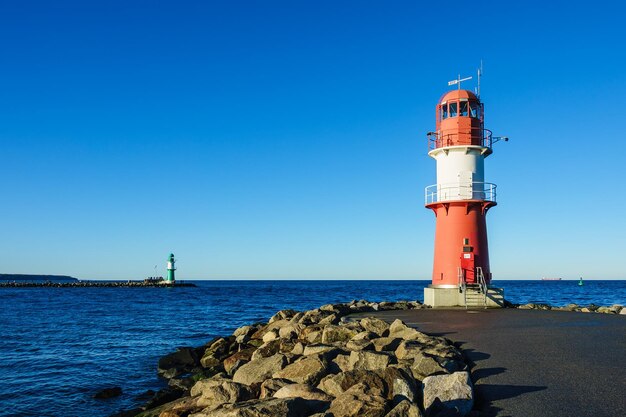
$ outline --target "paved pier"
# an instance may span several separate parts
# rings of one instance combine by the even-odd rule
[[[473,366],[472,375],[476,390],[477,408],[487,416],[543,416],[547,417],[570,416],[609,417],[626,416],[626,316],[618,315],[573,312],[507,309],[479,310],[425,310],[389,311],[359,314],[355,316],[375,316],[390,322],[397,318],[425,333],[444,336],[458,343]]]

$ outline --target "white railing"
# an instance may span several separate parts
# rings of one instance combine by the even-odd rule
[[[445,201],[472,200],[476,200],[496,202],[496,185],[492,183],[481,182],[464,183],[438,184],[431,185],[425,188],[425,204],[430,204]]]

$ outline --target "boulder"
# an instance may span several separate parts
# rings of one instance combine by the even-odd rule
[[[264,343],[255,350],[251,355],[251,360],[255,360],[272,356],[279,353],[280,347],[280,339],[274,339]]]
[[[335,417],[384,417],[387,411],[387,405],[385,399],[379,396],[364,394],[362,384],[357,384],[350,389],[336,397],[331,404],[328,411]]]
[[[311,344],[304,347],[303,354],[304,355],[306,356],[311,355],[315,355],[337,349],[334,345],[330,345],[321,343],[314,343],[316,344]]]
[[[231,371],[239,361],[240,365],[251,360],[253,354],[255,350],[254,348],[246,348],[224,359],[223,364],[224,369],[227,373],[231,373]]]
[[[392,366],[381,371],[377,371],[378,375],[382,378],[385,383],[388,390],[387,398],[392,400],[395,405],[405,399],[413,403],[417,402],[418,394],[418,387],[416,382],[412,375],[410,370],[398,368]]]
[[[336,357],[336,358],[332,360],[332,362],[336,368],[343,372],[351,370],[350,365],[350,355],[345,355],[341,354]]]
[[[318,388],[330,395],[336,397],[349,389],[353,386],[359,384],[363,384],[364,393],[385,397],[388,393],[387,385],[383,379],[377,372],[361,370],[342,372],[335,375],[329,375],[323,378],[318,385]]]
[[[297,355],[303,355],[305,346],[300,342],[296,342],[298,343],[295,343],[291,353]]]
[[[316,385],[328,372],[326,365],[319,359],[315,357],[305,357],[305,358],[285,367],[285,368],[277,372],[272,375],[273,378],[283,378],[301,384],[307,384]]]
[[[620,315],[626,315],[626,307],[622,308],[619,312]]]
[[[248,386],[227,380],[204,380],[198,382],[192,389],[194,396],[199,394],[197,405],[212,410],[225,403],[234,403],[249,400],[253,398],[253,394]]]
[[[204,410],[200,413],[192,414],[188,417],[289,417],[299,417],[306,416],[319,411],[323,407],[316,401],[305,400],[301,398],[269,398],[262,400],[253,400],[232,404],[227,404],[215,410]]]
[[[398,359],[411,359],[422,356],[422,350],[424,345],[418,341],[402,341],[395,350],[395,354]]]
[[[287,309],[278,311],[274,316],[272,316],[269,320],[270,324],[276,321],[289,319],[298,314],[295,310]]]
[[[263,382],[260,386],[260,394],[259,398],[262,399],[273,397],[274,393],[281,389],[282,387],[293,384],[293,382],[286,379],[275,379],[271,378],[273,379],[268,379]]]
[[[223,338],[219,338],[208,347],[205,351],[200,361],[202,367],[207,368],[218,366],[224,358],[228,356],[229,352],[230,344],[230,340]]]
[[[169,403],[180,398],[184,395],[185,391],[179,388],[173,387],[168,387],[158,391],[145,405],[145,409],[152,409],[167,403]]]
[[[338,324],[340,320],[338,315],[336,314],[330,314],[318,321],[318,324],[323,325],[334,324]]]
[[[391,362],[391,358],[389,354],[380,352],[366,351],[351,351],[349,359],[349,370],[381,370],[386,368]]]
[[[364,331],[357,333],[351,340],[351,341],[364,340],[371,340],[379,337],[379,335],[373,332],[369,331]]]
[[[140,414],[141,417],[146,417],[155,416],[162,417],[166,416],[171,417],[183,417],[195,412],[200,411],[203,407],[198,406],[197,403],[198,397],[191,397],[188,396],[172,401],[146,411]],[[131,417],[131,415],[118,414],[109,417]],[[135,415],[140,413],[136,413]]]
[[[471,410],[473,406],[473,391],[472,386],[468,372],[455,372],[454,374],[429,376],[423,380],[423,399],[424,409],[428,412],[435,402],[435,399],[439,399],[441,406],[447,409],[455,410],[461,416],[467,415]]]
[[[345,326],[328,325],[324,327],[321,339],[322,343],[342,343],[344,344],[357,334],[357,332]]]
[[[359,323],[362,327],[367,331],[374,333],[379,337],[383,337],[388,335],[390,326],[387,322],[377,318],[370,317],[362,319]]]
[[[388,337],[377,338],[372,340],[371,342],[373,345],[375,350],[379,352],[384,351],[395,351],[396,349],[403,340],[402,338]]]
[[[416,379],[421,380],[425,377],[428,376],[440,374],[446,374],[450,372],[433,357],[428,355],[422,355],[422,356],[415,358],[413,363],[410,368],[413,375]]]
[[[263,342],[265,343],[279,339],[279,330],[277,329],[272,329],[274,330],[270,330],[265,333],[262,338]]]
[[[158,373],[163,376],[167,373],[172,377],[188,372],[199,365],[199,359],[195,348],[188,347],[178,348],[177,351],[164,356],[159,359],[158,366]]]
[[[308,400],[315,400],[329,402],[333,401],[333,397],[329,395],[323,391],[310,385],[306,384],[291,384],[283,387],[278,390],[273,396],[275,398],[290,398],[295,397],[302,398]]]
[[[401,338],[407,340],[415,340],[423,338],[429,338],[426,334],[420,332],[406,325],[405,323],[398,319],[397,319],[389,326],[389,336]]]
[[[254,333],[258,330],[257,327],[246,325],[248,326],[243,326],[235,330],[233,334],[237,343],[242,344],[247,343],[251,338]]]
[[[298,338],[299,333],[303,326],[298,324],[289,324],[279,329],[279,337],[282,339],[287,339],[289,340]]]
[[[233,381],[244,384],[249,385],[262,382],[266,379],[270,378],[273,374],[283,369],[287,364],[287,358],[281,354],[277,354],[269,357],[253,360],[243,365],[237,370],[233,376]]]
[[[423,417],[423,414],[419,408],[414,404],[406,400],[403,400],[395,406],[385,417]]]
[[[354,338],[347,342],[346,347],[347,349],[352,351],[367,350],[374,350],[374,345],[371,340],[363,339],[357,339],[355,340]]]

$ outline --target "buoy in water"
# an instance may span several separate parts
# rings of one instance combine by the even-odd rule
[[[578,283],[579,286],[583,286],[584,285],[583,282],[583,280],[581,276]]]

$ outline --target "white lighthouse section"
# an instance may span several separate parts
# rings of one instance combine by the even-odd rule
[[[474,200],[495,200],[495,185],[484,182],[484,159],[488,154],[485,147],[472,145],[437,148],[429,152],[429,156],[436,160],[437,168],[437,184],[426,188],[426,204],[443,201]]]

